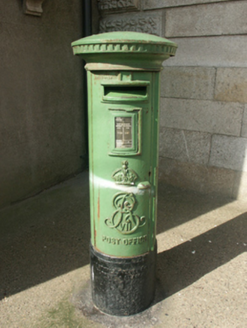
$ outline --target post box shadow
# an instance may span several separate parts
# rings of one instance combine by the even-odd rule
[[[0,299],[12,295],[89,264],[90,223],[88,181],[88,172],[80,175],[60,186],[51,189],[37,196],[15,205],[1,211],[0,230]],[[222,233],[231,223],[226,223],[223,230],[219,227],[215,229],[214,238],[205,234],[196,238],[190,243],[186,243],[158,255],[158,278],[167,296],[191,283],[204,274],[225,261],[238,254],[236,249],[231,249],[223,238]],[[161,185],[159,196],[158,219],[158,233],[179,225],[186,221],[191,220],[228,202],[228,200],[216,201],[197,194],[197,197],[192,193]],[[240,233],[239,228],[244,217],[233,220],[232,230]],[[196,254],[192,255],[192,245],[196,250]],[[212,244],[206,243],[206,239],[212,239]],[[222,247],[226,249],[228,254],[224,254]],[[202,253],[206,260],[201,258]],[[165,297],[162,293],[161,299]]]
[[[246,251],[247,221],[247,213],[245,213],[227,222],[196,237],[191,240],[177,246],[166,251],[159,253],[157,259],[157,281],[156,296],[154,304],[159,302],[183,289],[192,284],[208,273],[227,263],[242,253]]]

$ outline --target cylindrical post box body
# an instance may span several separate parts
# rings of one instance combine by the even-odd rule
[[[101,311],[115,315],[128,315],[137,313],[147,308],[154,298],[155,284],[157,195],[158,165],[159,98],[159,85],[160,71],[164,60],[175,54],[176,45],[172,42],[156,36],[131,32],[113,32],[88,37],[72,43],[74,54],[80,55],[85,59],[88,78],[88,113],[89,135],[90,187],[91,243],[91,272],[92,294],[94,303]]]

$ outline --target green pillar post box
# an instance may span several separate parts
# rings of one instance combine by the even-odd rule
[[[93,303],[103,312],[115,315],[128,315],[140,312],[148,307],[154,298],[155,285],[156,241],[157,187],[158,173],[158,151],[160,70],[162,69],[162,62],[175,54],[177,48],[176,44],[158,36],[132,32],[111,32],[91,36],[79,40],[72,43],[74,54],[80,56],[85,60],[88,80],[88,104],[90,183],[91,248],[90,252],[91,262],[91,278]]]

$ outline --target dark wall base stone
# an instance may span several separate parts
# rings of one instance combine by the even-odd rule
[[[154,298],[155,288],[155,276],[157,248],[153,251],[136,257],[127,258],[123,258],[108,256],[97,251],[91,245],[90,249],[91,267],[92,298],[95,305],[99,310],[108,314],[119,316],[126,316],[138,313],[148,308]]]

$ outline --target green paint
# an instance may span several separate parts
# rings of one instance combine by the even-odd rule
[[[177,45],[163,38],[146,34],[131,32],[113,32],[91,36],[72,43],[74,54],[79,55],[87,62],[86,66],[88,77],[89,142],[90,162],[90,202],[91,224],[91,241],[94,247],[105,254],[122,257],[137,256],[148,252],[154,249],[155,241],[157,202],[157,181],[159,117],[159,85],[160,71],[164,60],[175,54]]]

